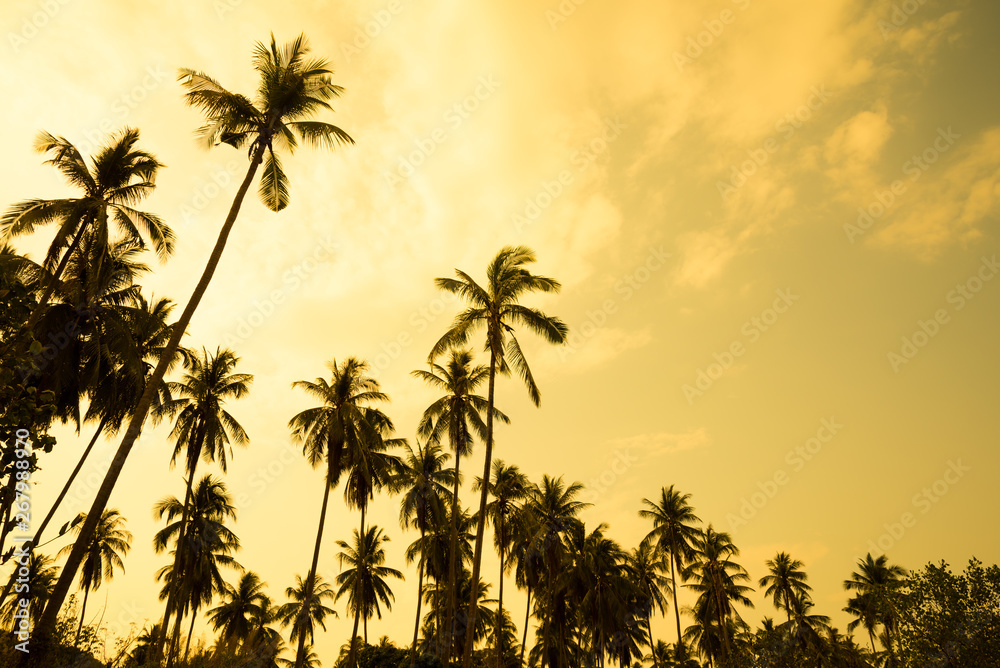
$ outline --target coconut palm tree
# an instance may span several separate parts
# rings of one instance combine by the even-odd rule
[[[352,464],[347,453],[360,453],[366,449],[366,444],[378,442],[382,437],[380,428],[391,423],[383,413],[371,405],[388,401],[388,396],[380,391],[378,381],[366,375],[369,363],[350,356],[339,365],[335,359],[328,363],[331,374],[330,382],[318,377],[315,381],[296,381],[292,386],[301,388],[323,403],[319,406],[301,411],[289,421],[293,439],[303,444],[303,452],[314,469],[325,463],[324,490],[316,541],[306,585],[311,585],[317,569],[330,491],[339,481],[341,476]],[[300,635],[297,651],[297,664],[305,657],[305,637]],[[353,454],[354,463],[358,462],[357,454]],[[304,599],[309,600],[312,594],[308,592]]]
[[[74,646],[78,643],[83,624],[90,590],[98,590],[105,580],[113,580],[115,569],[124,570],[123,559],[131,548],[132,533],[124,529],[125,519],[117,509],[106,509],[98,525],[98,529],[88,549],[80,570],[80,585],[84,590],[84,596],[81,607],[79,623],[74,640]],[[72,530],[77,533],[86,515],[80,513],[72,522]],[[63,548],[57,556],[68,553],[72,545]]]
[[[220,594],[224,600],[218,606],[208,611],[208,618],[214,630],[220,633],[220,641],[224,647],[232,649],[247,641],[254,629],[255,621],[266,617],[271,604],[269,597],[265,593],[265,584],[255,572],[250,571],[243,573],[236,587],[226,582]]]
[[[64,138],[42,131],[35,140],[35,150],[49,156],[46,162],[60,171],[71,185],[82,190],[81,197],[48,200],[30,199],[16,203],[0,217],[0,233],[7,238],[33,233],[38,226],[55,223],[58,229],[48,249],[43,265],[51,273],[39,301],[24,325],[29,330],[38,322],[69,261],[76,253],[83,238],[89,234],[104,249],[112,237],[108,224],[113,220],[121,238],[143,247],[143,234],[147,237],[160,259],[164,259],[172,252],[174,233],[158,216],[133,208],[154,190],[157,171],[162,166],[151,153],[138,149],[139,130],[126,128],[120,132],[112,135],[88,164],[75,146]]]
[[[568,329],[560,319],[549,316],[537,309],[519,304],[518,299],[528,292],[558,292],[562,286],[554,279],[532,274],[523,266],[536,261],[534,251],[522,246],[508,246],[501,249],[486,269],[487,283],[485,289],[464,271],[456,270],[457,279],[439,277],[435,282],[439,288],[462,297],[470,306],[458,315],[451,327],[434,346],[429,356],[429,363],[449,349],[464,347],[479,328],[486,328],[486,348],[490,355],[488,385],[485,458],[483,479],[489,479],[492,462],[493,434],[493,410],[495,403],[495,379],[497,373],[507,374],[513,369],[522,379],[535,406],[540,405],[540,393],[516,335],[514,326],[522,326],[534,332],[553,344],[565,343]],[[479,518],[471,581],[479,582],[488,488],[483,485],[480,495]],[[472,654],[473,634],[467,634],[462,668],[469,668]],[[473,592],[469,599],[468,614],[470,624],[475,625],[477,595]]]
[[[289,600],[277,609],[275,617],[283,626],[291,626],[290,641],[295,642],[304,638],[307,645],[311,646],[314,640],[316,624],[325,631],[325,620],[329,616],[337,619],[338,613],[333,609],[325,605],[324,600],[335,600],[335,593],[330,585],[323,580],[322,576],[315,574],[315,582],[308,583],[297,574],[295,578],[296,584],[285,589],[285,594]]]
[[[474,436],[485,442],[487,429],[482,417],[488,408],[488,400],[474,392],[488,379],[489,369],[484,365],[473,365],[473,354],[469,349],[452,349],[444,365],[432,362],[429,370],[415,370],[411,373],[435,389],[445,393],[425,410],[419,423],[417,433],[431,443],[439,443],[446,436],[455,457],[455,475],[453,483],[451,516],[452,520],[450,556],[457,557],[459,505],[460,466],[462,457],[471,454]],[[448,565],[447,589],[448,593],[447,620],[455,620],[455,596],[458,565],[453,557]],[[447,636],[439,648],[439,655],[444,661],[443,648],[452,646],[450,638],[454,633],[453,621],[446,631]],[[494,407],[492,412],[493,418],[509,424],[509,418]]]
[[[661,496],[656,502],[643,498],[646,508],[639,511],[640,517],[653,521],[653,528],[646,537],[647,541],[652,540],[665,555],[670,564],[670,577],[672,584],[673,601],[678,640],[674,648],[679,648],[683,645],[677,597],[677,574],[683,575],[686,566],[694,557],[692,545],[700,533],[693,523],[700,522],[689,502],[690,494],[681,493],[672,486],[661,489]]]
[[[227,401],[240,399],[247,395],[253,379],[252,375],[234,372],[240,359],[231,350],[219,348],[212,355],[203,347],[200,354],[186,358],[187,371],[181,381],[167,384],[170,397],[153,412],[154,417],[177,416],[170,436],[175,442],[171,465],[183,456],[187,482],[178,541],[182,544],[186,539],[188,516],[186,510],[191,500],[198,460],[217,461],[224,473],[227,468],[227,449],[231,453],[231,442],[244,447],[249,441],[244,429],[224,407]],[[172,595],[168,600],[163,626],[164,635],[180,602]],[[186,573],[187,565],[179,561],[173,566],[177,572]],[[177,550],[174,558],[181,560],[187,556],[186,550]]]
[[[390,611],[394,596],[385,579],[390,578],[403,579],[402,572],[385,566],[385,550],[383,544],[390,540],[377,526],[371,526],[363,536],[355,529],[352,546],[341,540],[336,543],[342,549],[337,558],[342,570],[335,580],[338,586],[336,601],[346,594],[348,610],[355,615],[351,639],[356,638],[360,618],[364,620],[364,642],[367,643],[367,620],[377,614],[381,620],[381,603]],[[353,643],[347,666],[356,666],[356,651]]]
[[[296,136],[312,145],[329,148],[354,142],[345,132],[332,124],[308,120],[316,111],[332,109],[327,101],[339,96],[343,90],[333,83],[325,60],[309,58],[309,48],[303,35],[280,49],[272,36],[270,46],[258,42],[252,65],[261,78],[255,100],[228,91],[206,74],[187,69],[181,71],[182,85],[187,89],[186,102],[206,112],[207,124],[198,132],[210,147],[224,142],[238,149],[248,147],[250,163],[247,173],[240,185],[204,271],[182,313],[138,403],[122,441],[110,465],[80,534],[84,542],[91,538],[99,516],[106,506],[123,467],[140,432],[155,392],[179,343],[217,268],[245,197],[260,165],[267,157],[259,193],[266,206],[275,212],[285,207],[288,200],[288,183],[274,152],[275,145],[292,150],[297,143]],[[47,607],[37,625],[36,634],[42,645],[54,628],[59,608],[65,599],[83,555],[83,545],[70,554],[51,598],[52,605]]]
[[[846,590],[856,592],[844,610],[858,617],[848,624],[848,631],[852,631],[860,624],[864,625],[869,634],[873,652],[875,651],[874,638],[876,627],[881,624],[886,630],[886,649],[894,656],[892,641],[897,631],[895,614],[891,607],[891,593],[899,587],[907,574],[905,569],[897,565],[890,565],[886,554],[874,559],[870,553],[858,561],[858,569],[843,583]]]
[[[502,623],[505,618],[503,608],[503,593],[504,575],[509,569],[509,563],[506,559],[510,553],[514,532],[510,525],[510,518],[515,514],[518,504],[527,496],[531,483],[516,465],[509,466],[499,459],[494,461],[492,478],[488,483],[490,493],[493,499],[486,507],[486,512],[494,530],[494,543],[499,555],[500,565],[498,591],[498,607],[496,633],[497,661],[498,668],[504,655],[503,644]],[[477,478],[475,489],[479,490],[483,483],[482,478]]]
[[[0,607],[0,622],[13,629],[17,624],[13,615],[23,608],[20,602],[23,598],[28,600],[27,611],[28,619],[34,619],[40,612],[49,599],[57,577],[57,569],[54,565],[54,559],[37,551],[31,551],[28,557],[27,564],[28,572],[26,576],[20,573],[17,568],[12,572],[9,579],[11,583],[22,578],[25,588],[21,596],[11,598]]]
[[[455,476],[453,469],[445,469],[444,465],[448,458],[439,445],[429,443],[414,452],[411,446],[406,446],[407,454],[399,464],[398,484],[404,491],[401,501],[399,521],[402,528],[407,529],[414,526],[420,531],[420,546],[424,545],[427,532],[435,523],[440,524],[446,513],[445,509],[448,492],[447,486]],[[411,667],[416,663],[423,585],[426,557],[425,550],[421,546],[418,571],[418,594],[411,657]]]
[[[803,568],[803,562],[792,559],[786,552],[779,552],[773,560],[769,560],[765,563],[769,570],[769,574],[760,579],[759,586],[765,589],[764,596],[772,599],[776,608],[785,611],[789,622],[795,613],[801,612],[802,605],[810,596],[811,587],[806,583],[807,576]]]
[[[224,524],[227,520],[236,521],[236,509],[224,482],[206,474],[194,488],[186,504],[175,497],[164,498],[154,506],[154,517],[159,520],[165,518],[168,525],[154,535],[154,548],[157,553],[164,551],[172,541],[174,546],[172,563],[159,570],[157,577],[165,582],[160,599],[167,599],[167,609],[176,608],[176,619],[170,648],[167,654],[168,665],[172,663],[179,639],[181,622],[190,609],[192,613],[192,629],[199,609],[211,603],[215,594],[226,589],[220,567],[240,569],[232,554],[240,548],[239,538]],[[162,625],[166,626],[167,612]]]
[[[642,541],[628,556],[629,577],[639,592],[645,618],[646,630],[654,668],[660,668],[660,657],[656,655],[651,628],[651,617],[654,610],[658,610],[663,616],[669,604],[663,592],[672,583],[664,574],[666,564],[662,554],[651,541]]]

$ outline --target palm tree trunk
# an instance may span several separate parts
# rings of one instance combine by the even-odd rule
[[[167,668],[171,668],[178,649],[182,620],[183,622],[184,611],[183,606],[178,612],[174,625],[171,641],[168,649],[167,660]]]
[[[246,176],[241,184],[201,277],[180,317],[174,326],[169,340],[148,380],[119,447],[93,503],[72,550],[40,618],[35,633],[35,646],[40,650],[31,657],[43,666],[58,613],[69,591],[83,558],[85,548],[92,541],[95,530],[133,446],[140,433],[155,394],[197,307],[209,285],[219,263],[243,201],[261,162],[266,143],[260,142],[252,157]]]
[[[27,550],[31,550],[40,543],[42,535],[71,486],[103,430],[106,425],[107,417],[103,417],[98,428],[73,471],[42,522],[31,541],[23,547]],[[4,602],[14,581],[12,578],[5,587],[0,597],[0,606]],[[0,552],[2,552],[2,542],[0,542]]]
[[[679,618],[679,610],[677,600],[677,585],[675,573],[675,563],[676,555],[673,535],[671,536],[670,547],[671,554],[669,556],[671,568],[672,591],[675,613],[677,636],[677,645],[675,645],[675,657],[679,658],[677,655],[682,644],[681,628]]]
[[[309,614],[314,585],[315,576],[318,565],[318,561],[328,503],[330,488],[330,480],[329,471],[324,477],[324,494],[322,503],[319,523],[312,562],[307,579],[304,593],[302,610],[300,616]],[[295,668],[302,668],[306,659],[305,644],[306,639],[304,632],[299,635],[296,655]]]
[[[497,664],[497,668],[501,668],[503,652],[502,644],[503,632],[502,634],[503,618],[503,587],[504,561],[503,530],[501,530],[500,565],[498,599],[498,616],[496,626]],[[502,526],[502,510],[500,521]]]
[[[80,617],[76,634],[74,640],[74,648],[77,646],[82,629],[89,592],[90,587],[88,583],[85,587],[85,593],[81,608]]]
[[[444,635],[445,641],[443,649],[439,646],[438,656],[446,665],[451,657],[451,649],[453,645],[455,612],[456,606],[457,563],[458,541],[458,534],[457,530],[458,522],[459,497],[460,457],[460,443],[452,443],[455,454],[455,479],[453,485],[451,543],[451,549],[449,559],[448,593],[449,597],[447,609],[447,615],[445,619],[448,626],[448,632]],[[441,631],[439,627],[439,640],[441,637]]]
[[[463,660],[463,668],[470,668],[474,639],[473,631],[476,621],[478,597],[478,589],[486,514],[487,496],[490,476],[493,441],[493,417],[495,394],[496,351],[491,348],[490,360],[487,414],[487,432],[483,481],[480,498],[479,518],[477,524],[477,533],[470,587],[471,591],[467,614],[465,646]]]
[[[524,666],[524,656],[527,638],[530,613],[531,595],[532,591],[529,583],[528,588],[527,597],[527,601],[523,634],[522,646],[520,652],[520,664]]]
[[[189,514],[189,508],[193,494],[193,482],[198,460],[195,458],[190,468],[182,511],[181,523],[175,550],[173,570],[174,586],[170,588],[164,615],[164,623],[162,639],[158,644],[155,656],[161,656],[163,643],[166,639],[168,624],[171,615],[178,613],[175,626],[179,627],[182,616],[177,609],[179,605],[179,598],[182,594],[184,578],[184,555],[186,554],[187,526],[190,519]],[[177,643],[171,643],[171,651],[167,656],[167,666],[172,665],[173,659],[173,646]]]
[[[417,656],[417,644],[419,632],[420,613],[422,598],[422,585],[424,574],[426,553],[425,536],[425,527],[421,523],[421,554],[418,578],[418,597],[416,611],[416,616],[411,654],[411,668],[415,667]]]
[[[37,323],[40,319],[50,298],[56,287],[69,259],[77,249],[90,220],[90,216],[86,216],[82,222],[72,241],[70,246],[63,255],[56,269],[38,302],[31,312],[23,327],[24,330],[31,330]]]
[[[189,628],[189,632],[187,638],[184,657],[185,662],[189,661],[188,660],[191,640],[193,633],[193,629],[197,615],[197,609],[193,609],[192,612],[191,622]]]
[[[350,640],[350,648],[347,666],[350,668],[357,668],[356,654],[357,646],[356,642],[358,625],[360,616],[360,602],[357,609],[355,612],[355,616],[352,633]]]
[[[366,646],[368,644],[367,627],[367,620],[368,618],[366,614],[363,619],[363,639]]]
[[[647,630],[649,641],[653,666],[653,668],[659,668],[651,630],[651,622],[652,606],[651,604],[647,614]]]

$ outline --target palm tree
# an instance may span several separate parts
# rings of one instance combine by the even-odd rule
[[[80,585],[84,590],[84,594],[77,631],[74,640],[74,647],[78,641],[82,629],[89,592],[100,588],[105,579],[109,580],[113,578],[115,569],[124,570],[123,557],[127,555],[131,546],[132,534],[124,529],[125,519],[117,509],[105,509],[80,570]],[[85,515],[81,513],[72,521],[73,531],[78,532]],[[60,550],[59,556],[70,551],[73,547],[69,545]]]
[[[248,640],[255,626],[255,621],[266,617],[271,604],[264,590],[266,585],[255,572],[249,571],[243,574],[237,586],[226,583],[221,593],[223,600],[218,606],[208,611],[208,618],[214,630],[220,633],[220,641],[226,648],[234,648]]]
[[[188,513],[186,509],[191,501],[196,469],[199,459],[218,462],[224,473],[227,468],[227,449],[231,450],[231,442],[244,446],[249,442],[244,429],[224,407],[227,400],[237,400],[247,395],[253,379],[252,375],[233,372],[240,359],[231,350],[218,348],[212,355],[203,347],[201,354],[188,357],[186,366],[188,370],[181,382],[167,383],[171,398],[160,405],[153,413],[154,417],[177,416],[171,435],[175,442],[171,465],[183,454],[187,483],[178,541],[182,544],[186,539]],[[172,595],[168,599],[163,626],[164,636],[179,602]],[[173,566],[176,571],[182,573],[187,571],[186,564],[179,561]],[[183,549],[175,552],[175,559],[181,560],[187,555]]]
[[[484,289],[464,271],[456,270],[457,279],[439,278],[434,281],[439,288],[464,298],[471,305],[457,316],[452,326],[433,347],[429,357],[431,363],[450,348],[464,347],[475,331],[482,327],[486,328],[486,348],[490,354],[487,407],[485,459],[483,479],[489,479],[492,462],[495,379],[497,372],[508,374],[512,368],[524,381],[531,399],[536,406],[540,404],[540,393],[514,331],[514,325],[524,326],[554,344],[565,343],[568,329],[562,321],[539,310],[519,304],[518,299],[527,292],[558,292],[561,287],[559,281],[530,273],[523,265],[533,263],[536,259],[534,252],[528,248],[507,246],[501,249],[486,269],[487,285]],[[479,518],[471,582],[479,582],[488,488],[483,485],[480,496]],[[473,634],[467,634],[462,668],[470,667],[473,644]],[[468,614],[470,624],[475,625],[477,595],[473,592],[469,599]]]
[[[168,665],[172,662],[180,633],[180,625],[188,610],[192,611],[191,628],[200,608],[211,603],[216,593],[225,590],[225,582],[219,567],[240,568],[231,554],[240,548],[239,538],[224,524],[228,520],[236,521],[236,509],[224,483],[206,474],[194,488],[187,503],[183,503],[175,497],[167,497],[154,505],[154,516],[158,519],[166,518],[168,525],[154,535],[154,548],[158,554],[174,543],[173,562],[158,571],[157,578],[165,581],[160,600],[167,599],[167,609],[171,610],[171,600],[176,608],[176,619],[170,649],[167,654]],[[167,616],[165,612],[163,626],[166,626]]]
[[[516,504],[527,496],[531,483],[516,465],[508,466],[500,459],[493,461],[493,475],[488,484],[493,501],[487,505],[486,512],[494,530],[494,542],[499,555],[500,564],[498,592],[498,608],[496,632],[497,656],[497,666],[500,668],[500,661],[504,655],[503,648],[502,623],[505,618],[503,608],[503,582],[505,573],[509,570],[509,563],[504,560],[509,556],[513,538],[510,521],[517,508]],[[479,489],[483,483],[482,479],[477,479],[475,489]]]
[[[669,488],[661,488],[661,498],[656,503],[644,497],[643,502],[647,507],[638,512],[641,517],[652,520],[653,528],[644,540],[655,540],[660,550],[664,551],[670,563],[673,600],[678,641],[674,648],[680,648],[683,644],[680,624],[679,609],[677,602],[677,573],[683,574],[686,564],[692,560],[694,555],[692,545],[700,533],[693,524],[700,521],[689,502],[691,495],[678,492],[672,484]]]
[[[853,572],[850,578],[843,583],[846,590],[858,593],[850,600],[845,610],[858,618],[847,625],[848,631],[853,631],[860,623],[864,625],[869,634],[873,653],[875,650],[874,642],[875,628],[880,624],[886,629],[887,649],[893,655],[892,639],[896,631],[896,617],[891,607],[890,594],[901,585],[908,572],[899,565],[889,565],[887,554],[874,559],[870,553],[858,561],[858,570]]]
[[[452,349],[448,360],[444,366],[432,362],[430,370],[415,370],[411,373],[432,387],[445,393],[425,410],[419,423],[417,433],[432,443],[439,443],[446,434],[455,457],[455,476],[453,482],[451,517],[452,517],[450,559],[448,567],[447,589],[449,593],[446,619],[454,620],[456,582],[458,567],[456,562],[458,534],[460,468],[461,458],[471,453],[474,435],[485,441],[487,429],[481,415],[488,410],[488,399],[474,393],[488,379],[489,369],[483,365],[472,365],[473,357],[471,350],[463,349]],[[448,626],[444,646],[439,648],[439,655],[444,661],[443,647],[451,647],[451,640],[454,630],[453,620]],[[510,418],[494,407],[492,411],[493,417],[507,424]]]
[[[769,570],[769,574],[760,579],[759,586],[765,589],[764,596],[772,599],[776,608],[785,610],[789,622],[795,613],[801,612],[803,603],[809,599],[811,588],[806,582],[807,576],[803,569],[804,563],[798,560],[793,560],[786,552],[779,552],[773,560],[769,560],[765,563]]]
[[[365,375],[369,368],[368,363],[350,356],[340,364],[334,359],[327,365],[332,374],[330,382],[318,377],[314,382],[296,381],[292,386],[302,388],[322,402],[320,406],[304,410],[289,421],[293,439],[302,443],[304,453],[313,468],[326,464],[324,491],[316,540],[307,585],[311,585],[317,569],[330,491],[339,481],[341,474],[349,467],[347,453],[363,451],[366,443],[373,443],[381,438],[379,426],[389,422],[388,418],[371,404],[388,401],[388,396],[380,391],[378,381]],[[297,651],[297,664],[301,663],[305,655],[305,638],[300,635]],[[311,592],[307,592],[306,599],[311,598]]]
[[[415,451],[407,444],[407,454],[399,466],[398,485],[405,490],[401,501],[399,520],[404,530],[416,525],[420,533],[420,561],[418,571],[418,594],[413,642],[411,650],[411,666],[415,665],[416,661],[426,555],[423,547],[428,530],[445,517],[445,502],[448,495],[447,485],[455,476],[454,470],[443,468],[448,456],[444,454],[440,446],[429,443]]]
[[[25,329],[31,329],[39,320],[69,261],[75,254],[88,231],[105,248],[110,241],[109,223],[112,218],[123,238],[143,247],[142,234],[146,235],[160,259],[164,259],[172,252],[174,235],[171,229],[157,216],[133,208],[154,190],[156,174],[161,165],[152,154],[136,148],[140,132],[130,127],[110,137],[88,164],[74,145],[64,138],[42,131],[35,140],[35,150],[50,155],[46,163],[58,169],[70,184],[82,190],[82,197],[49,200],[31,199],[15,203],[0,219],[0,231],[5,239],[32,233],[38,225],[56,223],[58,227],[42,265],[52,273],[40,298],[25,324]]]
[[[216,270],[246,194],[267,151],[268,157],[259,193],[267,208],[277,212],[288,202],[288,184],[274,153],[274,144],[292,149],[296,146],[296,133],[306,143],[327,148],[354,142],[346,133],[332,124],[306,120],[316,111],[330,108],[328,100],[338,97],[343,90],[332,82],[325,60],[308,58],[309,49],[303,35],[279,50],[272,35],[270,47],[258,42],[252,64],[261,77],[256,99],[253,103],[245,96],[229,92],[207,75],[191,70],[181,70],[181,81],[187,90],[186,101],[206,112],[209,121],[198,133],[211,145],[225,143],[240,149],[249,144],[250,167],[238,190],[203,273],[180,317],[139,401],[120,445],[110,465],[80,534],[85,543],[91,538],[99,516],[106,506],[126,460],[140,432],[155,392],[181,339]],[[54,628],[59,608],[65,599],[83,555],[83,545],[70,554],[51,599],[37,625],[36,634],[42,645]]]
[[[311,646],[314,640],[315,626],[317,625],[325,631],[325,620],[327,616],[338,617],[337,611],[323,604],[325,599],[335,599],[335,593],[330,585],[323,580],[322,576],[315,574],[315,582],[308,583],[296,574],[296,584],[285,589],[285,593],[289,600],[276,610],[276,619],[284,626],[291,626],[290,641],[294,642],[304,638],[306,644]]]
[[[364,640],[367,644],[367,620],[377,614],[381,620],[381,604],[391,611],[391,602],[395,599],[385,579],[391,577],[403,580],[402,572],[385,566],[385,551],[383,544],[389,540],[377,526],[371,526],[364,535],[355,530],[353,536],[353,546],[342,540],[336,543],[342,549],[337,558],[341,568],[347,565],[335,579],[338,589],[336,595],[337,601],[346,593],[348,610],[354,613],[354,623],[351,638],[357,638],[359,619],[363,618],[365,623]],[[355,646],[352,642],[352,647],[347,666],[356,666],[356,655]]]
[[[13,627],[17,624],[14,614],[22,610],[21,599],[28,599],[27,611],[28,619],[34,619],[40,612],[50,598],[53,587],[57,577],[57,570],[54,565],[54,559],[37,551],[33,551],[29,554],[27,566],[28,572],[27,576],[19,573],[19,568],[13,571],[9,579],[11,583],[22,578],[25,589],[22,596],[12,598],[0,607],[0,622]]]
[[[731,559],[739,555],[739,550],[732,542],[728,533],[716,532],[710,524],[696,539],[693,545],[694,561],[688,572],[696,581],[688,586],[700,593],[695,605],[696,617],[701,624],[703,634],[714,632],[721,636],[723,662],[732,654],[732,642],[733,628],[744,624],[732,604],[739,603],[748,607],[754,606],[746,594],[753,589],[740,583],[750,581],[745,569]]]
[[[644,609],[646,628],[654,668],[659,668],[661,657],[657,656],[651,630],[651,617],[654,609],[658,609],[661,615],[665,613],[669,603],[663,593],[664,589],[671,584],[668,578],[663,575],[666,566],[662,554],[651,541],[643,541],[629,554],[628,563],[631,580],[640,594]]]

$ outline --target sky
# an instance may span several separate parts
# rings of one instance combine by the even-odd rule
[[[41,129],[67,138],[88,154],[125,125],[141,129],[140,145],[165,163],[144,209],[163,216],[177,234],[176,252],[143,281],[147,293],[187,302],[248,163],[244,153],[225,146],[207,150],[193,137],[203,118],[182,100],[177,68],[205,70],[232,91],[254,92],[253,44],[306,34],[315,55],[327,58],[344,93],[324,119],[348,131],[357,145],[330,152],[303,148],[285,159],[292,204],[277,214],[248,196],[217,273],[189,327],[188,347],[231,346],[254,379],[252,394],[228,407],[250,434],[250,446],[233,454],[226,479],[239,507],[240,563],[261,574],[275,600],[310,564],[323,483],[289,438],[288,419],[312,404],[292,382],[327,375],[326,362],[354,355],[371,361],[399,435],[412,439],[421,413],[437,395],[410,376],[462,306],[432,282],[460,268],[482,281],[488,261],[505,245],[526,244],[538,253],[534,271],[560,280],[562,291],[524,300],[570,325],[569,343],[561,348],[522,336],[543,399],[536,409],[515,378],[499,383],[497,404],[513,421],[497,431],[495,455],[539,481],[545,473],[584,483],[588,529],[606,521],[610,535],[631,549],[651,527],[637,515],[643,501],[670,484],[687,493],[702,522],[730,533],[754,582],[779,550],[805,562],[818,612],[846,627],[844,580],[868,551],[911,569],[944,559],[960,570],[971,557],[999,562],[996,416],[1000,182],[999,6],[984,0],[608,2],[576,0],[479,4],[449,0],[272,4],[253,0],[101,2],[14,0],[0,18],[0,142],[0,205],[31,197],[67,197],[69,188],[31,147]],[[154,502],[184,492],[180,470],[169,470],[169,424],[146,429],[112,496],[136,538],[123,575],[91,596],[90,610],[119,636],[163,614],[152,574],[167,561],[151,549]],[[369,624],[369,635],[409,642],[416,599],[416,569],[402,555],[416,534],[398,528],[398,498],[380,497],[368,515],[390,535],[387,564],[405,571],[391,615]],[[33,503],[47,509],[95,427],[55,427],[59,445],[37,474]],[[87,510],[119,438],[101,440],[57,521]],[[319,570],[329,580],[338,573],[334,540],[347,539],[359,520],[336,491],[327,524]],[[351,632],[343,601],[316,645],[327,667]],[[47,229],[15,245],[37,259],[49,239]],[[748,622],[779,613],[757,592]],[[504,597],[520,620],[525,599],[508,579]],[[674,642],[673,617],[654,619],[653,635]],[[484,574],[498,571],[496,555],[486,552]],[[481,447],[465,470],[482,469]],[[473,504],[468,478],[463,503]]]

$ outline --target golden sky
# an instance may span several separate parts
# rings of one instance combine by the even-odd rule
[[[943,559],[960,568],[972,556],[998,563],[997,405],[998,214],[1000,198],[1000,88],[998,84],[1000,9],[987,0],[629,2],[579,1],[472,3],[449,0],[277,4],[255,0],[100,2],[6,1],[0,33],[1,202],[67,195],[68,188],[31,148],[39,129],[66,137],[88,152],[122,125],[141,128],[141,144],[167,164],[145,208],[166,218],[179,236],[174,256],[143,283],[148,290],[186,303],[247,164],[244,153],[225,147],[205,151],[193,138],[201,116],[183,104],[177,68],[205,70],[235,92],[256,89],[249,56],[255,41],[307,34],[316,55],[328,57],[345,92],[330,120],[351,133],[358,145],[332,153],[303,149],[285,160],[293,203],[277,215],[248,197],[212,286],[191,323],[188,346],[231,345],[255,378],[252,396],[230,407],[253,441],[233,457],[227,481],[240,506],[241,563],[263,575],[276,599],[309,564],[322,492],[322,479],[289,443],[287,420],[310,403],[290,383],[326,374],[325,361],[355,355],[372,360],[400,434],[411,438],[420,414],[435,396],[411,376],[459,307],[432,286],[458,267],[481,279],[486,263],[503,244],[526,244],[538,252],[537,272],[561,279],[564,291],[533,302],[571,325],[570,346],[558,350],[530,340],[527,351],[544,399],[536,410],[513,379],[501,383],[497,403],[513,420],[498,432],[496,455],[538,480],[544,472],[587,484],[588,526],[607,521],[612,536],[632,548],[649,528],[636,516],[642,499],[671,484],[689,493],[699,517],[732,534],[755,581],[778,549],[805,561],[819,612],[845,628],[843,582],[861,554],[881,549],[907,568]],[[104,621],[123,629],[161,615],[152,573],[167,561],[151,549],[153,502],[184,490],[180,472],[166,469],[171,447],[165,426],[146,431],[111,500],[127,516],[136,540],[124,574],[90,600],[108,601]],[[92,433],[90,424],[79,435],[57,428],[59,461],[44,460],[34,503],[45,509]],[[407,643],[412,629],[416,568],[407,568],[391,619],[370,624],[369,634]],[[403,549],[416,537],[397,528],[398,499],[381,498],[369,516],[390,533],[389,565],[403,569]],[[347,538],[359,519],[337,502],[328,520],[320,571],[330,580],[337,573],[334,540]],[[89,508],[99,470],[119,441],[101,445],[59,520]],[[316,644],[326,666],[351,630],[343,613]],[[757,594],[750,622],[776,611]],[[508,580],[508,599],[520,621],[524,602]],[[38,257],[46,235],[17,244]],[[659,620],[653,633],[673,642],[672,624]],[[485,574],[496,572],[496,558],[487,553]]]

